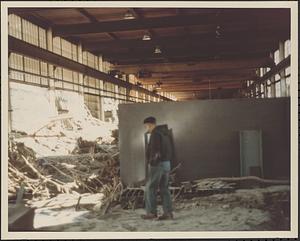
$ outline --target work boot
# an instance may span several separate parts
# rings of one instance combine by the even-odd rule
[[[157,220],[169,220],[174,218],[173,213],[171,212],[167,213],[165,213],[157,218]]]
[[[141,215],[141,218],[144,219],[156,219],[157,218],[157,214],[149,213]]]

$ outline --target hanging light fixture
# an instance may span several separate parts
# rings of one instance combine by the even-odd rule
[[[160,48],[157,46],[156,47],[154,51],[155,54],[159,54],[162,53]]]
[[[144,34],[143,38],[142,39],[143,41],[147,41],[151,40],[151,36],[150,35]]]
[[[134,19],[135,18],[133,14],[128,10],[124,15],[124,19]]]
[[[221,27],[218,25],[216,28],[215,34],[216,32],[216,38],[221,38]]]

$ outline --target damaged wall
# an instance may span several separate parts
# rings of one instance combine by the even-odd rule
[[[56,90],[23,84],[10,82],[11,108],[12,130],[17,131],[24,132],[29,135],[13,135],[16,142],[21,142],[35,151],[38,157],[56,155],[65,155],[70,154],[75,147],[79,137],[89,141],[95,141],[97,138],[104,142],[109,142],[114,139],[111,135],[111,131],[117,128],[117,124],[107,123],[93,117],[84,102],[83,95],[79,93],[65,90]]]
[[[54,90],[20,83],[10,82],[11,105],[12,111],[12,130],[23,131],[30,134],[37,130],[59,114],[58,111],[61,108],[65,110],[75,118],[78,119],[83,118],[84,101],[83,96],[76,92],[61,90]]]
[[[121,174],[122,181],[127,185],[141,180],[145,177],[144,148],[143,134],[145,130],[142,123],[144,118],[151,115],[156,117],[159,124],[168,124],[173,131],[177,160],[182,163],[181,169],[177,171],[177,176],[180,181],[209,177],[228,176],[240,176],[240,163],[239,130],[262,129],[263,137],[263,161],[264,177],[275,179],[289,177],[290,161],[290,98],[272,98],[270,99],[240,99],[218,100],[206,100],[179,102],[170,102],[139,104],[120,104],[119,109],[119,119]]]
[[[46,88],[37,87],[29,85],[12,82],[10,82],[10,88],[12,116],[12,130],[23,131],[29,134],[33,133],[36,129],[41,127],[43,125],[52,117],[56,116],[57,112],[54,106],[50,104],[51,92]]]

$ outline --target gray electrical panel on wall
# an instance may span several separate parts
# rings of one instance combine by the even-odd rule
[[[262,131],[260,130],[242,130],[244,131],[240,131],[240,160],[241,172],[241,176],[254,176],[263,177],[263,162],[262,157],[263,159],[262,150]]]

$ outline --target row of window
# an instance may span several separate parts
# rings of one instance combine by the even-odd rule
[[[126,88],[118,86],[112,83],[107,82],[88,76],[84,76],[80,73],[63,68],[57,67],[53,69],[53,77],[48,76],[49,71],[49,67],[54,68],[50,64],[40,61],[21,55],[15,53],[11,53],[9,59],[10,75],[10,79],[27,82],[43,86],[50,86],[49,80],[53,79],[55,87],[69,90],[78,91],[80,90],[80,86],[82,86],[85,93],[87,93],[105,96],[123,100],[126,101],[127,99],[126,92]],[[154,98],[148,95],[141,93],[137,91],[131,90],[129,94],[130,96],[129,101],[148,102],[159,101],[159,98]]]
[[[271,76],[271,78],[266,80],[265,82],[260,84],[256,84],[255,89],[252,89],[249,93],[245,94],[250,97],[263,98],[290,96],[290,78],[291,70],[290,66],[282,71],[284,78],[281,78],[279,73],[275,74],[275,76]],[[282,48],[283,53],[281,57],[280,54],[279,49],[274,52],[273,56],[275,65],[278,65],[283,59],[288,57],[291,53],[291,45],[290,40],[286,40]],[[265,75],[271,68],[261,68],[257,70],[257,74],[261,77]],[[247,86],[253,85],[254,81],[249,80],[251,81],[247,81]]]
[[[111,68],[111,64],[109,62],[103,61],[101,56],[97,56],[87,51],[81,51],[81,47],[71,43],[63,38],[48,36],[46,30],[31,23],[13,14],[9,14],[9,34],[24,41],[42,48],[50,50],[55,53],[86,65],[92,68],[108,73]],[[99,90],[94,90],[100,88],[106,90],[109,97],[116,97],[116,94],[113,93],[117,87],[111,83],[102,83],[102,81],[91,77],[84,77],[79,73],[59,67],[54,70],[54,79],[64,80],[72,83],[68,83],[61,81],[56,81],[55,84],[56,87],[78,91],[78,85],[71,85],[73,83],[86,85],[88,87],[94,87],[92,88],[86,88],[87,91],[93,94],[99,94]],[[25,72],[48,76],[51,71],[48,70],[54,67],[50,63],[47,67],[46,63],[19,55],[13,54],[12,53],[10,67],[14,69],[21,70]],[[12,74],[14,79],[35,83],[40,83],[47,86],[47,80],[41,81],[41,78],[37,76],[22,74],[16,72]],[[140,93],[134,96],[149,101],[156,101],[156,98],[151,98]],[[136,84],[138,80],[134,75],[129,75],[129,82]],[[175,100],[174,96],[168,93],[161,93],[162,96]],[[142,86],[151,91],[153,90],[154,86]],[[126,81],[126,75],[124,75],[120,78]],[[83,78],[83,83],[79,80]],[[123,95],[124,90],[121,89]]]

